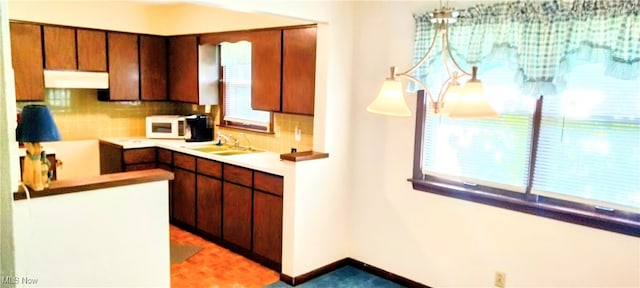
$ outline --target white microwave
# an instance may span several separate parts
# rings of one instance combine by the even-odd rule
[[[156,115],[152,116],[146,116],[146,137],[149,138],[176,139],[184,139],[185,137],[186,124],[184,116],[176,115]]]

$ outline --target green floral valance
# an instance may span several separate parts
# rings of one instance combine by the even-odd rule
[[[517,65],[518,74],[516,78],[520,83],[524,91],[534,94],[554,94],[557,88],[562,88],[565,75],[582,62],[598,62],[606,64],[608,75],[623,79],[632,79],[640,76],[640,0],[560,0],[556,1],[517,1],[475,6],[461,11],[456,23],[450,25],[449,41],[455,58],[464,68],[473,65],[479,66],[481,72],[497,65]],[[434,34],[434,28],[429,13],[415,14],[416,28],[414,54],[414,62],[418,61],[426,52]],[[416,71],[416,77],[430,84],[428,72],[432,69],[436,70],[440,51],[438,43],[436,51],[428,62]]]

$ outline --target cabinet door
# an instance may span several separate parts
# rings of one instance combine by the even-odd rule
[[[168,53],[169,69],[168,73],[169,77],[169,100],[198,104],[198,44],[196,36],[175,36],[169,38],[169,49]]]
[[[173,164],[173,152],[170,150],[161,148],[157,148],[157,156],[158,164],[164,164],[168,166],[174,165]]]
[[[196,209],[195,204],[196,198],[196,177],[195,173],[178,168],[174,168],[174,175],[172,195],[173,215],[173,219],[183,224],[191,227],[195,227],[196,214],[195,213]]]
[[[123,155],[123,162],[126,164],[154,163],[156,163],[156,148],[135,148],[133,149],[128,149],[124,150]]]
[[[124,149],[123,154],[124,171],[131,171],[153,169],[157,167],[156,154],[156,148],[136,148],[132,149]]]
[[[310,27],[308,28],[283,29],[283,95],[282,112],[287,113],[313,115],[314,111],[316,56],[316,27]]]
[[[253,109],[258,110],[275,111],[279,112],[281,109],[281,73],[277,73],[281,70],[281,46],[282,32],[279,30],[268,30],[264,31],[251,32],[252,54],[252,91],[251,105]]]
[[[122,160],[123,154],[123,150],[120,146],[113,144],[105,142],[99,142],[100,164],[100,173],[101,175],[105,174],[118,173],[123,171],[123,164]]]
[[[42,50],[41,26],[36,24],[16,23],[10,23],[10,34],[13,66],[15,81],[16,101],[44,101],[44,84]]]
[[[281,263],[282,245],[282,227],[283,207],[282,198],[255,189],[253,196],[253,224],[253,252],[269,259],[277,263]]]
[[[109,96],[109,100],[139,100],[139,75],[138,52],[138,42],[137,35],[133,34],[113,32],[108,32],[108,44]]]
[[[140,35],[140,86],[141,100],[167,100],[167,46],[165,37],[148,35]]]
[[[76,51],[76,42],[75,29],[66,27],[48,26],[44,25],[43,28],[45,56],[45,68],[48,69],[71,70],[77,70]]]
[[[107,58],[106,33],[105,31],[82,29],[76,29],[77,45],[78,70],[84,71],[105,72],[107,71]]]
[[[222,223],[222,184],[221,180],[201,175],[197,175],[197,229],[210,235],[219,238],[221,237]]]
[[[251,250],[251,222],[252,217],[251,213],[252,189],[228,182],[223,182],[223,239],[231,243],[248,250]]]

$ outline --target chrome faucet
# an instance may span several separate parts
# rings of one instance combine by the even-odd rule
[[[221,133],[218,133],[218,136],[216,145],[220,146],[226,144],[230,141],[230,138],[227,136]],[[224,141],[224,142],[222,141],[223,139]]]
[[[217,145],[220,145],[229,143],[232,147],[233,149],[252,150],[251,143],[247,135],[243,133],[239,133],[237,137],[235,137],[232,135],[226,135],[219,133],[218,136],[218,141]],[[245,138],[247,146],[241,146],[240,143],[241,138]],[[225,141],[221,143],[221,140]]]

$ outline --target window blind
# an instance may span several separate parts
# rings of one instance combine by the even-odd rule
[[[270,113],[263,111],[256,111],[251,108],[251,48],[251,43],[246,41],[234,43],[229,43],[225,42],[220,44],[221,62],[223,69],[223,87],[225,116],[223,120],[248,124],[264,126],[268,127],[270,120]]]
[[[536,193],[604,206],[619,208],[640,212],[640,80],[621,80],[606,76],[604,64],[585,64],[574,69],[568,77],[566,90],[562,94],[544,98],[540,137],[533,188]]]
[[[499,118],[489,119],[453,119],[433,113],[430,108],[425,121],[425,132],[423,136],[424,149],[422,173],[462,182],[466,182],[515,191],[524,192],[528,176],[532,118],[535,99],[520,95],[518,88],[511,80],[514,74],[513,70],[503,67],[484,72],[481,79],[492,105],[500,114]]]

